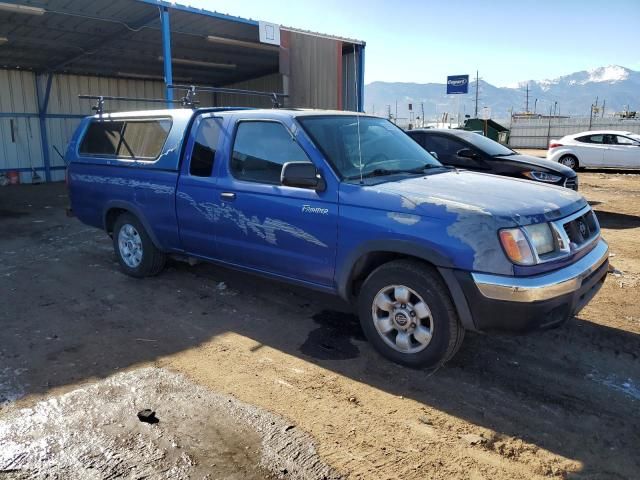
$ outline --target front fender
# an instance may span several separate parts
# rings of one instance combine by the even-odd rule
[[[427,246],[414,243],[406,240],[390,239],[376,239],[363,242],[352,250],[346,257],[342,263],[336,269],[336,286],[339,294],[343,299],[347,300],[351,297],[350,286],[350,281],[354,268],[359,260],[368,254],[381,252],[411,256],[421,259],[438,267],[453,268],[453,264],[449,258],[440,252]]]

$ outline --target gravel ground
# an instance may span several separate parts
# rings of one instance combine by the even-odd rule
[[[117,372],[179,372],[214,397],[228,395],[264,414],[270,413],[314,440],[321,461],[348,478],[519,479],[541,478],[636,479],[640,470],[640,419],[640,248],[640,175],[592,172],[579,174],[582,192],[595,208],[612,251],[613,271],[596,299],[575,318],[559,329],[523,336],[488,336],[468,334],[457,358],[434,375],[399,367],[380,358],[364,340],[355,317],[335,298],[205,264],[194,266],[174,262],[158,277],[142,280],[127,278],[118,270],[108,236],[64,216],[65,192],[63,184],[0,188],[0,324],[0,422],[9,426],[25,408],[36,409],[70,392],[90,404],[128,415],[139,406],[131,395],[123,400],[95,394],[93,402],[77,390],[119,388]],[[255,428],[240,439],[251,448],[243,467],[259,475],[264,450],[259,429]],[[37,448],[37,439],[51,437],[39,426],[33,424],[34,442],[11,436],[25,448]],[[164,426],[160,406],[154,405],[168,436],[185,432]],[[112,426],[104,429],[104,442],[114,441]],[[191,450],[199,468],[204,468],[195,445]],[[174,467],[178,460],[170,456],[162,461]],[[311,479],[325,474],[311,471]],[[238,420],[238,432],[247,426]]]

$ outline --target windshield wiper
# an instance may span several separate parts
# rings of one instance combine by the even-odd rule
[[[425,170],[433,168],[442,168],[442,166],[440,165],[427,164],[423,166],[411,169],[391,169],[378,168],[363,174],[361,178],[368,178],[403,173],[408,173],[419,174],[424,173]],[[348,178],[350,179],[356,179],[360,178],[360,175],[355,175]]]

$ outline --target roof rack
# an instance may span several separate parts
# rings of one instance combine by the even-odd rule
[[[104,107],[106,100],[117,101],[131,101],[140,102],[161,103],[165,104],[169,103],[176,104],[182,104],[182,101],[151,98],[119,97],[121,96],[105,96],[83,95],[78,95],[78,99],[82,99],[97,100],[96,104],[90,108],[99,115],[105,113]]]
[[[185,95],[182,99],[181,102],[184,107],[192,107],[198,103],[195,99],[199,92],[218,93],[223,93],[252,96],[269,97],[272,101],[273,108],[280,108],[282,105],[279,99],[288,97],[288,95],[283,93],[248,90],[220,87],[213,87],[190,85],[181,85],[171,84],[166,87],[172,89],[185,90]]]
[[[77,95],[81,99],[97,100],[96,104],[91,109],[99,115],[105,114],[105,101],[123,101],[172,104],[180,105],[185,108],[196,108],[199,102],[196,98],[199,92],[222,93],[255,96],[268,97],[272,100],[273,108],[278,108],[282,106],[279,99],[288,97],[287,94],[272,92],[268,92],[218,87],[212,87],[189,85],[177,85],[171,84],[166,87],[178,90],[185,90],[184,96],[179,100],[171,100],[152,98],[144,98],[113,96]]]

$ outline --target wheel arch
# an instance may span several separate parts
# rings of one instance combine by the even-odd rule
[[[136,217],[142,224],[153,243],[155,247],[161,250],[164,250],[154,231],[140,209],[130,202],[114,200],[108,203],[105,207],[103,215],[103,227],[106,232],[111,235],[117,218],[124,213],[128,213]]]
[[[468,304],[461,288],[452,272],[453,266],[450,260],[440,253],[427,247],[403,241],[383,240],[375,240],[366,243],[357,248],[348,256],[341,269],[336,271],[336,279],[338,294],[345,300],[350,303],[355,299],[362,284],[372,271],[384,264],[394,260],[403,259],[412,259],[429,265],[437,271],[448,289],[462,324],[466,329],[476,330]]]

